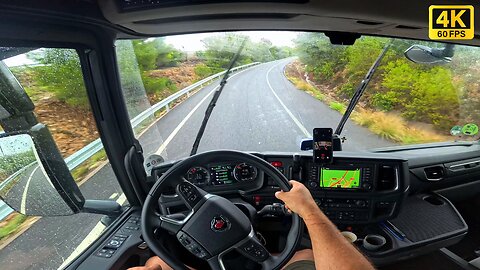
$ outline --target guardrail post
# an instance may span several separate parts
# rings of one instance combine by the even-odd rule
[[[168,102],[165,106],[166,112],[169,112],[170,110],[170,108]]]
[[[188,99],[191,95],[189,90],[186,94]]]

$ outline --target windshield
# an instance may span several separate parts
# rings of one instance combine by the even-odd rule
[[[443,49],[445,44],[430,42],[362,36],[352,46],[333,45],[323,33],[283,32],[265,32],[261,31],[191,34],[139,40],[120,40],[116,42],[119,67],[124,95],[135,132],[147,155],[157,153],[167,160],[175,160],[189,155],[209,104],[225,71],[244,40],[245,44],[206,125],[197,152],[220,149],[231,149],[259,152],[299,152],[301,140],[312,137],[313,128],[321,127],[336,128],[358,86],[387,43],[391,45],[383,58],[340,135],[344,138],[343,151],[359,151],[385,147],[438,142],[477,141],[480,95],[477,78],[480,74],[479,48],[455,45],[452,60],[433,64],[417,64],[406,58],[404,52],[413,45],[420,45],[435,49]]]

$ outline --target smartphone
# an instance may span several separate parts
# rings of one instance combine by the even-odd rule
[[[332,128],[314,128],[313,133],[313,159],[315,163],[320,164],[327,164],[333,162],[333,132]]]

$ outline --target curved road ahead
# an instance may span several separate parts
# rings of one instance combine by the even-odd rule
[[[283,75],[284,66],[291,60],[286,59],[262,64],[231,76],[214,109],[199,148],[199,152],[215,149],[234,149],[260,152],[265,151],[298,152],[301,139],[310,137],[314,127],[330,127],[335,128],[340,119],[341,115],[305,92],[297,90]],[[90,214],[78,214],[73,216],[42,218],[34,224],[29,229],[0,251],[0,263],[2,270],[25,269],[57,269],[66,260],[70,260],[99,235],[104,227],[99,222],[101,216]],[[217,82],[202,89],[173,109],[139,136],[146,155],[159,152],[167,161],[188,156],[205,111],[214,91],[219,86]],[[113,199],[121,203],[125,202],[110,165],[106,165],[80,187],[86,199]],[[378,137],[367,130],[351,122],[347,122],[343,133],[347,138],[343,149],[347,151],[358,151],[371,148],[388,146],[394,144]],[[27,195],[25,200],[28,205],[28,193],[35,193],[35,185],[30,185],[28,192],[17,192]]]

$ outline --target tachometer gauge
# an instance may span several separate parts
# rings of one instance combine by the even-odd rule
[[[201,167],[193,167],[188,170],[187,175],[187,179],[192,183],[200,186],[208,184],[210,177],[209,171],[205,168]]]
[[[252,166],[245,163],[240,163],[235,166],[234,171],[234,176],[237,181],[242,182],[249,181],[253,181],[257,176],[257,168]]]

